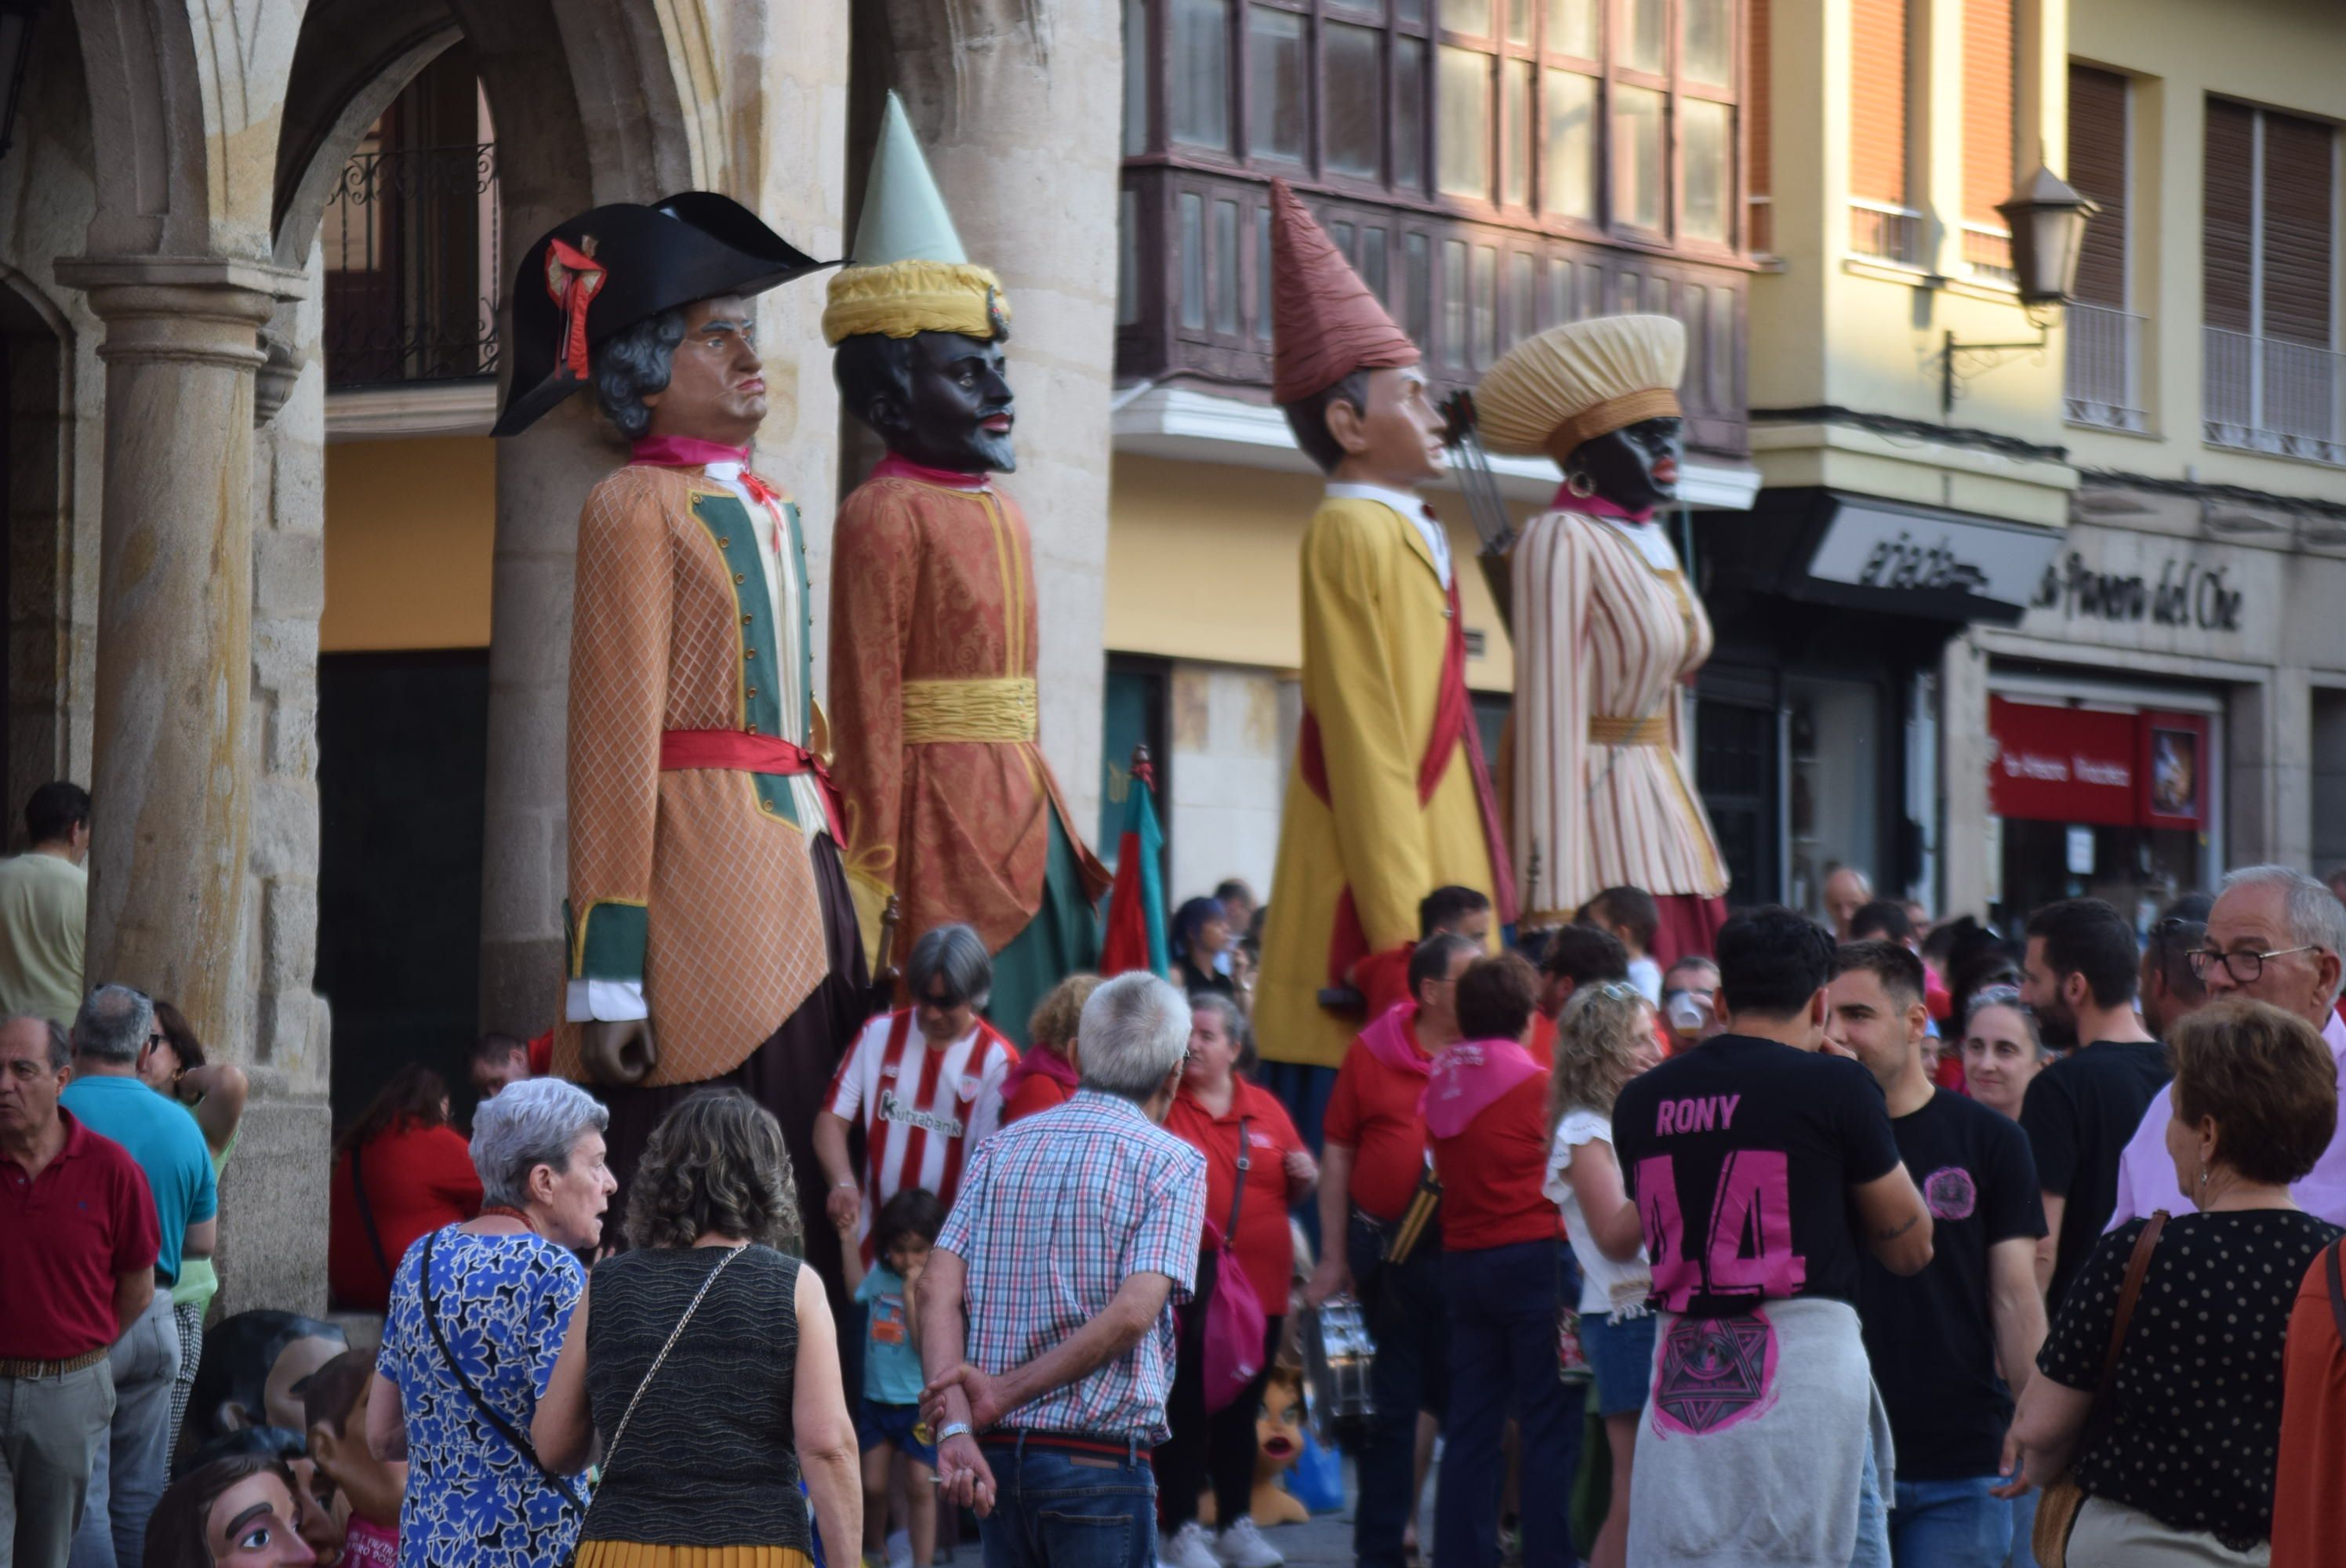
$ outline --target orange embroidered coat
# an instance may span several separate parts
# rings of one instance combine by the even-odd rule
[[[1030,533],[1016,502],[990,484],[969,489],[882,470],[842,503],[834,532],[829,681],[835,779],[844,801],[845,864],[870,953],[876,943],[880,912],[890,892],[900,898],[902,944],[944,921],[967,921],[997,954],[1033,920],[1044,899],[1051,812],[1056,810],[1095,898],[1109,880],[1076,830],[1036,742],[1036,614]]]
[[[577,534],[568,706],[568,978],[640,984],[658,1053],[649,1084],[696,1083],[738,1067],[780,1026],[826,976],[825,940],[808,835],[826,829],[802,779],[720,769],[662,769],[664,731],[748,731],[808,745],[819,722],[810,694],[809,594],[797,509],[785,502],[774,561],[784,580],[770,596],[755,526],[776,527],[697,470],[632,464],[605,478],[589,495]],[[554,1071],[578,1078],[578,1024],[566,1022],[556,1032]]]

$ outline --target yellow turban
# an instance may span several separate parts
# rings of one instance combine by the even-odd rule
[[[986,268],[962,261],[908,260],[844,268],[831,279],[822,327],[827,343],[834,346],[846,337],[871,333],[905,339],[922,331],[944,331],[989,340],[1006,331],[1010,312],[997,276]]]

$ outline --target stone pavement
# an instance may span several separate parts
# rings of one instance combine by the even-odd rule
[[[1306,1522],[1269,1528],[1263,1531],[1263,1539],[1284,1555],[1288,1568],[1352,1568],[1352,1509],[1349,1502],[1342,1511],[1317,1515]]]

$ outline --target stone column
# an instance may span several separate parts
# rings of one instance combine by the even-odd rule
[[[1950,913],[1969,912],[1985,918],[1988,891],[1998,875],[1987,863],[1988,779],[1992,746],[1988,734],[1987,655],[1967,631],[1949,640],[1943,655],[1940,671],[1940,759],[1943,796],[1940,909]]]
[[[59,281],[84,290],[107,328],[106,421],[92,792],[95,800],[87,974],[93,981],[120,981],[176,1000],[201,1036],[227,1041],[246,1011],[240,1003],[253,764],[247,727],[251,683],[251,481],[255,373],[264,361],[257,334],[279,300],[300,293],[301,276],[253,261],[205,258],[84,258],[57,263]]]
[[[1092,837],[1098,817],[1104,668],[1104,592],[1111,436],[1122,62],[1120,8],[1113,0],[1056,0],[1046,5],[1009,5],[995,0],[892,0],[888,9],[893,55],[888,64],[971,259],[999,272],[1015,311],[1008,364],[1017,400],[1019,470],[1004,485],[1021,504],[1032,526],[1037,588],[1042,743],[1081,832]]]

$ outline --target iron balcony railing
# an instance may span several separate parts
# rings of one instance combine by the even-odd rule
[[[1862,198],[1850,199],[1851,250],[1857,255],[1886,260],[1901,266],[1918,267],[1922,264],[1923,215],[1916,209]]]
[[[2210,327],[2203,328],[2203,421],[2205,440],[2214,444],[2306,458],[2331,463],[2346,463],[2346,425],[2341,425],[2341,412],[2346,412],[2346,355],[2320,347]]]
[[[2066,418],[2073,423],[2136,433],[2147,431],[2147,420],[2141,391],[2143,316],[2108,307],[2073,303],[2065,311],[2066,350],[2065,385]]]
[[[362,151],[350,159],[327,204],[322,229],[326,267],[325,346],[330,384],[342,388],[493,376],[498,369],[498,280],[503,270],[496,143]]]

